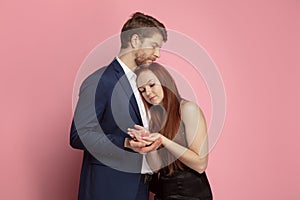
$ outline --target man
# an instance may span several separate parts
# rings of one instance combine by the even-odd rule
[[[156,141],[150,145],[131,139],[127,133],[127,128],[131,127],[135,124],[143,125],[144,127],[148,127],[147,115],[135,82],[136,77],[133,71],[137,66],[151,63],[160,57],[160,49],[162,45],[167,39],[167,33],[164,25],[154,18],[150,16],[137,12],[124,24],[121,34],[121,49],[119,54],[109,65],[98,70],[88,77],[83,83],[80,89],[79,97],[72,124],[70,136],[70,143],[73,148],[84,150],[84,154],[81,173],[78,200],[148,200],[148,184],[150,178],[148,174],[149,170],[143,154],[157,149],[161,145],[161,140]]]

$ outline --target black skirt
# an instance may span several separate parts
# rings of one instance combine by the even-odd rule
[[[163,173],[157,174],[154,175],[153,180],[150,184],[150,190],[155,194],[154,199],[157,200],[212,200],[212,191],[205,172],[200,174],[195,171],[188,168],[183,171],[179,170],[175,170],[175,172],[172,176],[168,176]]]

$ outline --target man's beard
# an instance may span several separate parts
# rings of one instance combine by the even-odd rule
[[[140,66],[145,65],[143,66],[147,65],[146,66],[152,63],[146,62],[150,60],[148,59],[141,59],[137,58],[136,57],[135,62],[137,66]]]
[[[139,54],[137,53],[136,55],[135,62],[137,66],[146,65],[146,66],[151,64],[151,63],[155,61],[155,59],[150,57],[146,57],[146,56],[145,52],[144,54]]]

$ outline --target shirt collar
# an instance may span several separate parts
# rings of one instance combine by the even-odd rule
[[[124,71],[124,72],[126,75],[128,79],[132,79],[136,80],[136,74],[128,67],[127,67],[125,63],[120,60],[120,58],[116,57],[116,59],[119,63]]]

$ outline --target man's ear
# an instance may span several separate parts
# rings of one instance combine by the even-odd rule
[[[135,49],[139,48],[141,44],[141,40],[139,36],[137,34],[133,34],[131,37],[130,43],[131,47]]]

